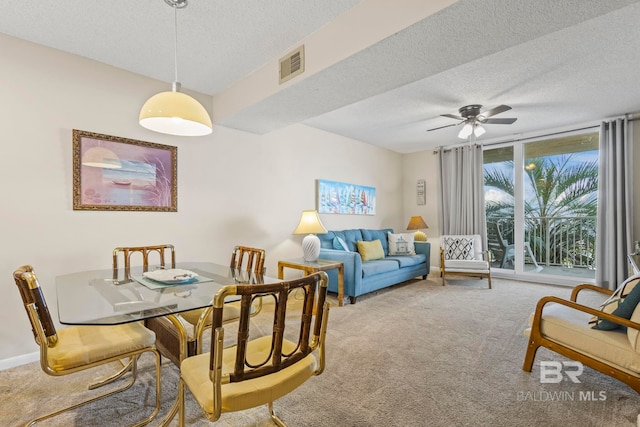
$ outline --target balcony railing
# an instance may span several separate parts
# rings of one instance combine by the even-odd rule
[[[542,266],[560,266],[564,268],[576,268],[595,269],[596,216],[587,216],[577,217],[525,217],[525,240],[530,246],[538,264]],[[499,224],[504,239],[509,243],[513,243],[513,218],[494,218],[487,219]]]

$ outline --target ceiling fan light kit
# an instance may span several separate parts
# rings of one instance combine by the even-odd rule
[[[156,132],[181,136],[200,136],[210,134],[212,130],[212,121],[207,111],[198,101],[186,94],[180,92],[181,85],[178,81],[177,62],[177,10],[187,7],[187,0],[163,0],[174,9],[175,31],[175,80],[172,85],[172,91],[159,93],[148,99],[141,109],[139,116],[139,122],[141,126]]]
[[[464,125],[457,136],[462,139],[467,139],[473,134],[476,138],[484,134],[487,130],[481,124],[512,124],[518,119],[514,118],[501,118],[495,119],[490,117],[509,110],[512,108],[506,105],[499,105],[491,109],[481,113],[482,104],[471,104],[458,109],[460,115],[446,114],[440,116],[450,118],[460,121],[457,123],[430,129],[428,131],[436,130],[453,126]]]

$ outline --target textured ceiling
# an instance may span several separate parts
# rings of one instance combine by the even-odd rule
[[[495,141],[547,130],[577,126],[626,113],[640,112],[640,87],[637,76],[640,65],[640,1],[611,0],[461,0],[309,75],[297,77],[280,89],[222,118],[217,124],[257,133],[266,133],[290,124],[302,123],[402,153],[458,143],[456,126],[430,132],[426,130],[456,122],[439,114],[456,114],[459,107],[470,104],[482,104],[487,109],[502,103],[514,108],[496,117],[517,117],[514,125],[487,125],[483,141]],[[184,87],[217,97],[234,84],[241,86],[245,78],[291,49],[307,37],[321,34],[324,26],[363,3],[388,3],[383,0],[235,0],[190,0],[188,8],[178,11],[179,49],[179,80]],[[2,33],[66,51],[167,82],[174,81],[173,12],[162,0],[74,0],[56,1],[34,0],[0,0],[0,29]],[[367,31],[367,19],[363,17],[362,28],[353,27],[353,35]],[[313,51],[307,51],[307,64],[314,62]]]

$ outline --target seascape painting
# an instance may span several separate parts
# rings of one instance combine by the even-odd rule
[[[74,210],[133,210],[156,211],[177,211],[177,148],[170,146],[74,130]]]
[[[318,213],[339,214],[375,215],[376,199],[376,189],[372,187],[325,180],[317,180],[317,207]]]

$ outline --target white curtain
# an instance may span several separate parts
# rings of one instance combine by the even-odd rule
[[[440,193],[441,198],[440,209],[440,229],[442,235],[455,234],[479,234],[482,238],[486,248],[486,224],[485,215],[483,159],[482,145],[476,144],[471,144],[450,149],[440,148],[439,155],[441,180]]]
[[[600,129],[599,149],[600,149],[599,175],[598,208],[596,252],[596,282],[599,286],[610,289],[614,289],[628,277],[628,260],[627,255],[632,252],[633,186],[633,161],[631,129],[628,120],[624,118],[602,123]]]

